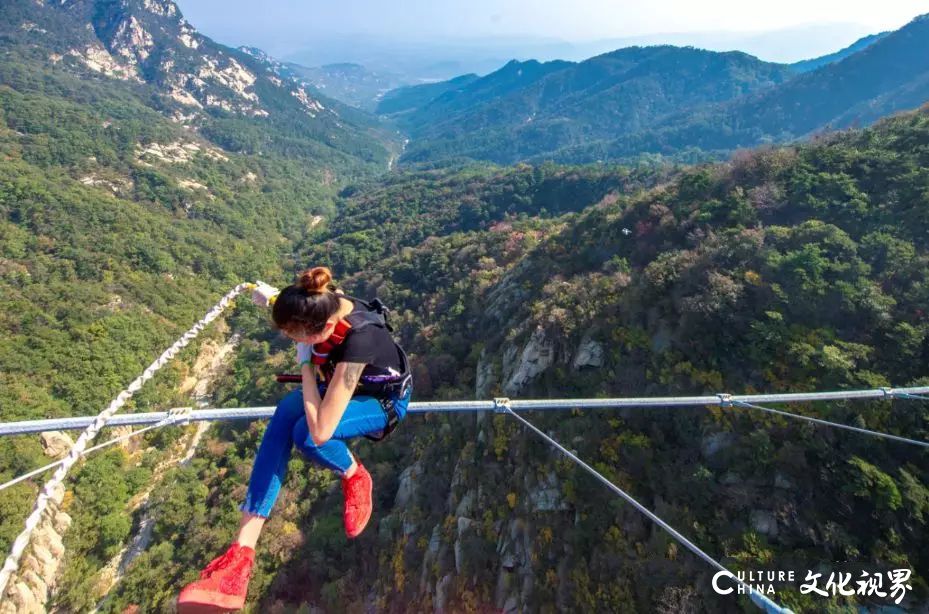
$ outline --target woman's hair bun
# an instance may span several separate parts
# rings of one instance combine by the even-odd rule
[[[298,280],[297,285],[305,290],[309,293],[314,293],[325,292],[332,280],[332,274],[329,268],[324,266],[317,266],[303,272]]]

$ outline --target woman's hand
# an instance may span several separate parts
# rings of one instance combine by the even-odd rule
[[[263,307],[268,307],[272,305],[280,291],[272,286],[263,282],[259,281],[252,293],[252,300],[254,304]]]
[[[331,382],[326,391],[326,395],[319,405],[314,407],[312,403],[307,403],[308,390],[304,379],[304,397],[309,431],[315,445],[319,446],[327,442],[336,429],[355,391],[361,375],[366,366],[366,363],[351,363],[341,362],[336,364]]]

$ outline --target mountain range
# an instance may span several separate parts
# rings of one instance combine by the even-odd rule
[[[338,63],[315,67],[308,67],[293,63],[286,63],[287,69],[296,77],[329,96],[366,111],[374,111],[379,101],[385,93],[409,83],[399,75],[388,72],[377,72],[355,63]]]
[[[380,111],[392,114],[411,140],[401,161],[412,163],[475,158],[501,163],[550,159],[561,162],[590,162],[609,159],[627,160],[654,154],[673,156],[696,151],[707,157],[718,157],[738,148],[773,142],[788,142],[825,129],[867,124],[886,114],[918,106],[929,97],[929,23],[921,16],[899,30],[867,38],[831,56],[792,66],[767,63],[739,52],[721,53],[682,47],[631,47],[579,62],[513,62],[479,79],[464,77],[447,83],[405,88],[385,95]]]
[[[438,97],[400,117],[398,124],[410,134],[411,142],[403,159],[410,161],[432,160],[451,155],[485,159],[500,163],[511,162],[582,143],[600,140],[619,133],[645,131],[668,115],[684,108],[732,99],[756,89],[787,81],[793,74],[788,66],[766,63],[740,52],[721,53],[666,46],[662,47],[632,47],[605,54],[577,64],[569,62],[511,62],[494,73],[446,91]],[[417,93],[417,88],[409,88],[407,96]]]
[[[319,66],[348,62],[362,65],[373,72],[398,74],[408,85],[427,80],[444,80],[468,73],[488,74],[512,59],[548,61],[558,59],[577,62],[625,47],[662,45],[689,46],[722,52],[740,50],[767,61],[790,63],[830,53],[871,32],[867,27],[857,23],[825,22],[765,31],[735,32],[722,30],[687,32],[663,32],[581,41],[555,37],[490,35],[470,38],[463,32],[455,36],[440,36],[425,34],[418,36],[379,35],[373,32],[339,33],[316,27],[295,28],[293,24],[264,25],[259,30],[247,23],[229,36],[229,40],[250,41],[286,61],[308,66]],[[299,22],[302,16],[296,16],[293,22]]]

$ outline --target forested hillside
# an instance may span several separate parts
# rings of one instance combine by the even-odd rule
[[[466,86],[479,79],[478,75],[471,73],[442,82],[412,86],[406,86],[390,90],[385,94],[376,107],[376,112],[380,114],[393,115],[413,110],[424,105],[448,91]]]
[[[527,165],[502,168],[491,166],[403,173],[344,188],[336,205],[340,214],[307,243],[306,262],[327,261],[338,271],[360,271],[397,252],[399,248],[416,246],[431,237],[485,229],[506,218],[549,218],[581,209],[613,192],[635,192],[665,180],[675,172],[671,166],[614,167],[571,167],[548,164],[535,167]]]
[[[397,123],[411,138],[401,161],[412,164],[465,159],[486,160],[502,163],[552,161],[571,164],[604,161],[632,161],[656,155],[685,161],[723,159],[738,148],[799,140],[823,130],[866,125],[895,112],[917,108],[929,98],[929,20],[921,16],[899,30],[867,38],[835,54],[793,66],[766,63],[741,52],[722,53],[666,46],[625,48],[578,63],[514,62],[478,80],[406,88],[385,96],[385,103],[394,97]],[[410,110],[418,92],[424,100],[434,91],[434,96]]]
[[[682,147],[698,148],[703,151],[728,152],[738,148],[773,142],[783,142],[806,138],[820,131],[866,125],[892,113],[917,108],[929,99],[929,16],[920,16],[907,25],[840,61],[801,75],[777,87],[755,93],[718,106],[689,110],[668,118],[655,130],[633,134],[622,134],[609,141],[586,144],[578,148],[551,156],[555,160],[585,161],[622,158],[648,152],[672,154]]]
[[[0,420],[95,414],[230,287],[243,279],[278,278],[292,265],[293,250],[322,219],[333,214],[336,193],[345,184],[386,168],[387,149],[376,139],[379,129],[322,111],[314,124],[296,87],[281,82],[281,96],[267,92],[256,75],[271,85],[275,74],[247,56],[235,56],[199,34],[181,18],[172,2],[100,4],[94,12],[87,2],[45,6],[32,2],[4,2],[0,7],[0,207]],[[138,457],[115,450],[91,459],[68,494],[74,524],[66,539],[68,555],[62,590],[91,598],[95,571],[122,546],[132,527],[126,502],[146,484],[177,436],[176,431],[167,431],[150,440],[155,449]],[[189,395],[178,392],[198,350],[195,345],[135,397],[127,411],[189,404]],[[28,482],[5,491],[0,499],[0,546],[4,551],[21,528],[40,484]],[[0,439],[0,481],[49,462],[36,437]],[[179,70],[159,70],[150,61],[181,62],[182,48],[200,53],[186,58],[199,81],[186,81],[188,100],[168,81],[182,78]],[[238,90],[219,68],[222,62],[240,62],[238,76],[253,75],[256,86]],[[158,37],[120,37],[119,19],[135,28],[165,28]],[[212,76],[194,65],[213,61],[218,71]],[[88,30],[83,11],[95,20]],[[144,62],[134,53],[147,49]]]
[[[273,60],[220,45],[194,29],[170,0],[78,0],[65,3],[44,3],[27,0],[10,0],[0,5],[0,40],[5,64],[34,79],[38,68],[66,72],[95,82],[101,79],[182,127],[194,130],[224,150],[253,154],[273,154],[319,161],[314,166],[386,165],[390,141],[373,118],[322,96],[296,80],[278,74]]]
[[[829,64],[837,62],[867,47],[885,37],[890,32],[883,32],[864,37],[856,41],[851,45],[836,52],[819,57],[801,61],[791,64],[791,68],[798,72],[808,72]]]
[[[490,75],[465,83],[448,82],[446,90],[425,104],[398,117],[399,126],[410,134],[411,141],[402,159],[413,162],[462,157],[510,163],[584,143],[651,129],[667,115],[712,103],[725,101],[784,81],[793,74],[787,66],[769,63],[740,52],[720,53],[668,46],[623,48],[582,62],[511,62]],[[395,96],[401,100],[412,100],[414,93],[437,90],[439,85],[422,85]]]
[[[501,393],[519,397],[692,394],[851,388],[928,383],[929,238],[925,187],[929,177],[929,113],[916,113],[798,148],[749,151],[727,164],[696,168],[649,190],[589,192],[589,206],[552,217],[513,216],[462,232],[425,213],[414,217],[434,234],[413,245],[387,245],[360,270],[347,260],[339,271],[350,294],[379,296],[396,309],[394,323],[416,366],[416,399],[486,398]],[[734,603],[711,592],[708,568],[594,481],[503,416],[412,416],[386,443],[356,445],[376,479],[375,524],[356,542],[346,543],[341,533],[338,492],[333,477],[294,458],[287,486],[260,547],[259,570],[249,595],[253,612],[311,604],[328,610],[479,611],[502,607],[538,611],[730,611]],[[728,565],[738,568],[839,569],[906,567],[914,569],[907,609],[929,600],[926,524],[929,520],[929,467],[924,451],[911,447],[737,410],[700,409],[562,413],[531,418]],[[156,541],[117,590],[111,612],[136,602],[161,609],[232,534],[253,451],[264,426],[216,428],[192,467],[176,473],[174,486],[160,495]],[[283,392],[270,376],[290,363],[261,315],[248,310],[233,322],[248,338],[219,394],[229,404],[274,402]],[[916,401],[815,403],[801,412],[921,439],[929,438],[929,407]],[[413,175],[373,196],[400,208],[420,206],[425,178]],[[573,172],[535,169],[512,194],[557,193],[559,182],[576,182]],[[780,590],[777,599],[799,612],[822,612],[825,598]],[[491,181],[512,185],[514,176],[503,173]],[[856,602],[840,597],[832,607]]]

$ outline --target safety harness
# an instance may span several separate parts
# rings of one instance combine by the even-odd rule
[[[322,397],[332,379],[335,366],[330,360],[330,353],[343,342],[351,331],[356,331],[370,325],[379,326],[393,332],[387,320],[388,309],[377,297],[369,302],[344,294],[339,296],[358,302],[365,307],[366,311],[353,312],[338,321],[334,330],[326,341],[313,345],[311,359],[312,363],[318,365],[324,380],[317,380],[317,386]],[[353,395],[365,395],[377,398],[384,410],[387,420],[387,425],[380,436],[364,435],[372,441],[380,441],[393,431],[399,421],[395,406],[395,401],[405,396],[412,384],[412,375],[406,353],[401,346],[394,341],[401,363],[401,372],[396,374],[394,369],[379,368],[383,373],[362,374]],[[280,382],[303,381],[300,375],[281,374],[276,378]],[[372,370],[369,365],[364,371]]]

